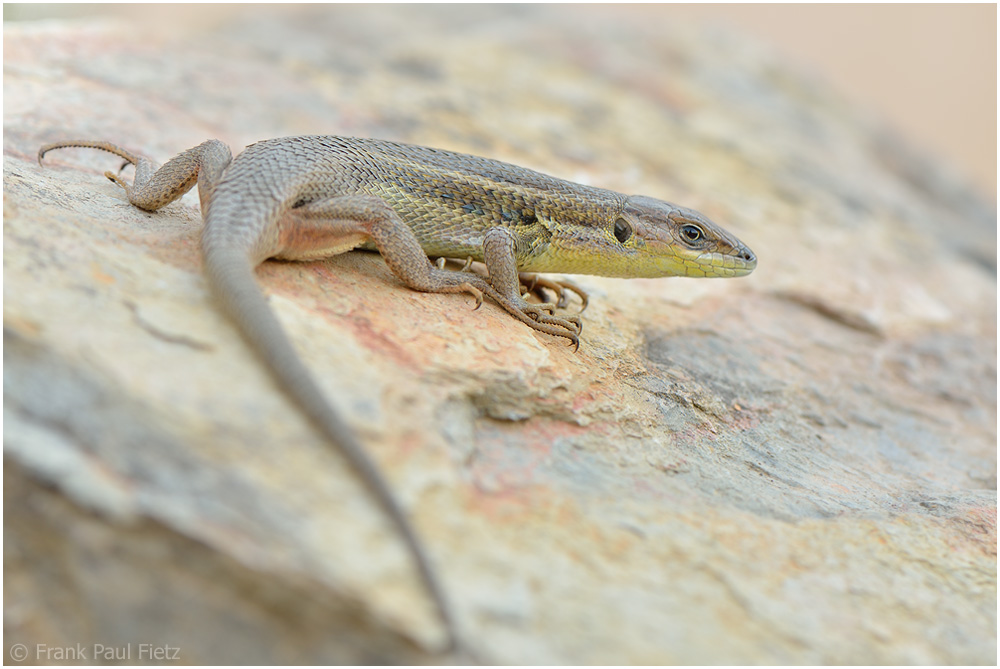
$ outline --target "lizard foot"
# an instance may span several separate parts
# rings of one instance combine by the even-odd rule
[[[557,305],[553,303],[543,303],[539,304],[528,302],[522,298],[521,302],[518,306],[520,311],[536,321],[540,323],[546,323],[563,327],[578,334],[582,331],[582,321],[578,315],[569,315],[564,317],[554,316],[553,312]]]
[[[565,279],[549,279],[537,274],[523,272],[518,274],[520,283],[528,295],[532,295],[545,304],[548,300],[546,290],[554,292],[556,296],[556,308],[565,308],[569,302],[569,294],[573,293],[580,297],[582,304],[578,312],[584,311],[588,304],[589,296],[582,288]]]
[[[517,275],[522,288],[522,297],[531,296],[539,300],[537,306],[546,310],[551,314],[555,309],[562,309],[568,306],[571,293],[576,294],[582,302],[579,312],[584,311],[589,304],[589,294],[574,283],[566,279],[551,279],[535,273],[522,272]],[[464,260],[453,258],[437,257],[434,262],[437,268],[460,272],[471,272],[488,280],[488,272],[482,263],[474,262],[471,257]],[[555,292],[555,303],[551,304],[547,291]]]
[[[127,182],[114,173],[110,171],[105,171],[104,176],[113,182],[126,191],[127,194],[130,193],[131,188]],[[129,164],[130,163],[124,163],[123,168]]]
[[[556,306],[550,303],[541,305],[530,303],[519,297],[511,298],[504,296],[487,284],[486,294],[513,316],[533,329],[551,335],[568,339],[573,345],[575,350],[579,348],[579,336],[582,330],[582,321],[578,316],[574,315],[563,318],[551,315],[550,310]]]
[[[426,292],[451,293],[469,293],[476,301],[473,311],[477,309],[483,304],[483,286],[476,287],[473,282],[486,284],[471,277],[467,278],[458,273],[441,269],[435,267],[430,270],[429,281],[426,285],[410,286]]]
[[[440,282],[454,286],[449,292],[459,292],[457,285],[468,285],[487,295],[513,316],[533,329],[548,334],[569,339],[575,348],[579,348],[579,336],[582,331],[582,321],[578,315],[555,316],[553,312],[567,302],[567,291],[577,293],[586,307],[587,294],[569,282],[550,280],[530,274],[519,274],[520,284],[527,286],[528,294],[543,300],[547,297],[543,290],[551,290],[557,292],[557,302],[531,303],[519,295],[506,296],[498,291],[490,284],[486,268],[480,263],[472,263],[470,259],[437,258],[434,262],[435,274],[439,276],[448,271],[454,278]],[[459,284],[459,276],[466,274],[468,282]]]

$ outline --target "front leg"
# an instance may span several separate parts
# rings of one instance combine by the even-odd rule
[[[270,254],[274,257],[293,260],[310,260],[335,255],[355,248],[369,240],[374,244],[393,273],[411,288],[423,292],[453,293],[462,292],[471,294],[477,301],[477,307],[482,303],[483,293],[491,290],[489,284],[478,275],[452,272],[434,267],[422,249],[414,233],[384,201],[378,198],[358,195],[349,195],[318,200],[291,209],[278,221],[277,248]]]
[[[497,227],[489,230],[484,237],[483,248],[484,261],[489,273],[489,282],[498,295],[490,294],[504,309],[534,329],[569,339],[578,347],[578,336],[582,329],[582,322],[579,317],[574,315],[563,318],[552,315],[557,305],[553,303],[532,304],[522,297],[516,255],[517,237],[509,229]]]
[[[520,295],[516,264],[510,265],[510,276],[501,269],[491,270],[489,280],[474,272],[454,272],[434,266],[421,247],[414,233],[382,199],[367,196],[351,195],[314,201],[289,210],[278,222],[277,248],[270,254],[275,257],[296,260],[310,260],[347,251],[368,240],[374,244],[393,273],[409,287],[417,291],[444,293],[465,292],[474,296],[480,306],[484,293],[514,316],[534,329],[553,335],[567,338],[578,347],[579,320],[554,318],[550,314],[555,304],[535,305],[526,302]],[[494,254],[494,262],[504,262],[497,259],[503,254]]]

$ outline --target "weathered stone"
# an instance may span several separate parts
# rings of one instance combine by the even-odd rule
[[[382,137],[486,155],[601,186],[683,202],[723,223],[759,253],[759,270],[739,281],[574,279],[592,293],[580,351],[528,329],[491,305],[474,312],[467,297],[417,294],[400,285],[376,255],[352,254],[316,263],[265,263],[257,276],[305,360],[391,479],[438,564],[468,640],[483,660],[499,663],[995,664],[996,660],[996,220],[966,188],[778,59],[730,34],[614,20],[575,8],[363,8],[346,6],[274,13],[246,9],[200,28],[190,20],[5,25],[4,269],[5,645],[27,644],[32,662],[46,660],[37,646],[103,648],[173,647],[187,663],[435,662],[442,633],[399,540],[358,481],[280,393],[206,294],[198,250],[200,218],[194,194],[154,215],[138,210],[101,173],[119,162],[98,152],[64,151],[34,162],[40,144],[70,137],[109,139],[162,160],[211,136],[239,147],[270,136],[321,133]]]

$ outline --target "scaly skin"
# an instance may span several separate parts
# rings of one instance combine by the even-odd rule
[[[578,316],[555,316],[556,304],[527,302],[521,294],[522,283],[531,283],[528,292],[555,291],[562,307],[566,290],[587,296],[572,284],[538,279],[518,272],[560,272],[622,277],[702,276],[731,277],[747,275],[757,266],[754,254],[737,239],[695,211],[657,200],[576,184],[502,162],[457,153],[385,141],[327,136],[277,138],[253,144],[234,160],[225,144],[212,139],[175,157],[162,166],[105,141],[63,141],[41,147],[38,158],[57,148],[84,147],[112,152],[137,168],[132,186],[109,171],[105,176],[124,188],[132,205],[152,212],[181,197],[197,183],[205,225],[202,236],[205,271],[213,293],[277,381],[327,439],[349,460],[400,531],[447,628],[450,650],[460,645],[456,622],[426,552],[392,492],[354,434],[327,402],[271,311],[254,279],[254,267],[269,257],[308,260],[360,248],[378,249],[393,272],[412,289],[428,292],[466,292],[480,304],[485,294],[531,328],[578,343],[582,324]],[[485,262],[488,277],[473,271],[453,272],[431,264],[428,256]]]

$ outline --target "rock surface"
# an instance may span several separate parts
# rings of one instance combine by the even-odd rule
[[[305,359],[379,461],[428,545],[478,658],[493,663],[996,664],[996,218],[964,186],[784,62],[731,34],[623,19],[606,10],[571,8],[362,8],[345,6],[270,13],[262,7],[200,23],[193,14],[148,21],[5,24],[4,57],[4,616],[7,662],[24,643],[28,662],[79,660],[52,654],[80,643],[90,663],[171,647],[183,663],[440,662],[441,629],[399,541],[356,479],[274,386],[206,293],[198,249],[200,218],[194,194],[153,215],[134,209],[101,173],[119,162],[95,151],[53,152],[42,169],[34,159],[40,144],[70,137],[108,139],[162,160],[211,136],[239,147],[269,136],[321,133],[382,137],[486,155],[583,182],[685,203],[724,224],[758,252],[759,270],[738,281],[574,279],[592,293],[580,352],[528,329],[490,305],[477,311],[461,296],[415,294],[398,283],[375,254],[351,254],[315,263],[265,263],[258,278]]]

